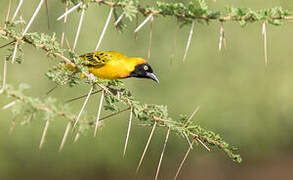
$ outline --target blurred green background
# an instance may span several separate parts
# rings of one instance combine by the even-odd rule
[[[202,107],[194,120],[200,125],[221,134],[228,142],[239,147],[244,162],[240,164],[233,163],[220,151],[207,152],[201,147],[195,147],[184,166],[179,179],[285,179],[292,179],[293,155],[293,140],[292,136],[293,124],[293,74],[292,69],[293,65],[292,36],[293,26],[291,22],[287,22],[281,27],[267,25],[269,66],[265,67],[264,62],[262,27],[261,23],[248,24],[245,28],[241,28],[237,22],[229,22],[224,24],[227,46],[221,53],[218,49],[220,24],[213,22],[208,25],[196,24],[191,46],[186,62],[182,62],[183,55],[190,27],[186,26],[176,35],[176,20],[172,18],[155,17],[153,27],[152,57],[149,61],[160,80],[159,85],[147,80],[135,79],[123,80],[137,99],[143,102],[168,105],[171,116],[175,118],[182,114],[190,114],[198,104]],[[45,122],[38,119],[25,126],[17,125],[12,134],[9,134],[12,116],[8,110],[0,110],[0,179],[70,179],[74,180],[85,179],[153,179],[163,144],[165,130],[156,131],[139,174],[135,176],[135,169],[149,134],[151,128],[134,125],[132,129],[128,151],[125,158],[121,158],[128,124],[128,113],[108,120],[97,137],[93,139],[91,131],[77,142],[73,143],[74,134],[71,134],[62,152],[58,154],[58,148],[66,126],[66,120],[57,117],[49,128],[47,138],[42,151],[37,150]],[[56,62],[46,57],[44,53],[29,46],[24,45],[25,61],[22,65],[8,65],[8,83],[16,85],[22,82],[30,84],[31,88],[26,94],[36,97],[45,97],[45,92],[54,86],[43,74]],[[137,40],[134,39],[135,22],[128,23],[128,27],[122,34],[116,31],[112,20],[101,45],[101,49],[118,51],[130,56],[147,57],[149,37],[149,23],[139,31]],[[70,44],[73,43],[80,16],[80,11],[70,14],[66,27],[60,22],[56,22],[56,18],[64,12],[64,5],[59,0],[48,1],[51,30],[47,29],[46,13],[44,6],[29,31],[55,32],[59,38],[64,27]],[[91,5],[86,12],[84,23],[76,50],[80,54],[94,50],[110,8],[103,6]],[[188,147],[187,142],[171,134],[161,169],[160,179],[172,179]],[[259,9],[281,6],[286,9],[293,10],[293,2],[288,0],[216,0],[208,0],[209,5],[212,10],[224,10],[226,6],[249,7]],[[50,95],[62,101],[87,93],[89,87],[82,85],[74,88],[59,88]],[[32,0],[25,0],[21,13],[27,22],[40,1]],[[88,113],[95,114],[98,107],[99,96],[92,96],[86,109]],[[0,1],[0,18],[3,25],[9,0]],[[76,101],[71,104],[77,113],[83,101]],[[12,101],[1,95],[0,100],[1,107]],[[1,67],[7,51],[0,48]],[[173,46],[175,36],[177,36],[177,45],[175,51]],[[142,1],[143,4],[153,4],[153,1]],[[13,1],[12,11],[13,13],[17,2]],[[140,16],[139,23],[144,19]],[[175,53],[174,59],[169,58]],[[1,45],[6,42],[1,40]]]

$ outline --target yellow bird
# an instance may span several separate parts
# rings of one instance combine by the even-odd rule
[[[111,80],[128,78],[131,77],[142,78],[146,78],[151,79],[157,82],[159,82],[151,67],[147,62],[147,61],[141,58],[133,57],[128,57],[122,53],[109,51],[96,51],[98,52],[89,53],[79,56],[81,60],[85,61],[84,65],[88,67],[89,72],[95,76],[102,79],[107,79]]]

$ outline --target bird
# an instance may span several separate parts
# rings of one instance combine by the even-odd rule
[[[97,52],[88,53],[78,56],[84,66],[88,67],[88,71],[96,77],[102,79],[112,80],[130,78],[134,77],[135,78],[144,78],[153,80],[158,83],[160,82],[155,74],[154,74],[153,70],[146,60],[136,57],[128,57],[120,52],[108,51],[95,51]]]

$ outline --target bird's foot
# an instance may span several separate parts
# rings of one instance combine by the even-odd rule
[[[90,72],[88,79],[86,79],[90,82],[94,82],[98,79],[91,73]]]

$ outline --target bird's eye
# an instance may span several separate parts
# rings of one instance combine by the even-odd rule
[[[145,72],[146,71],[149,69],[148,66],[145,65],[144,68]]]

